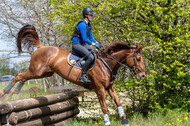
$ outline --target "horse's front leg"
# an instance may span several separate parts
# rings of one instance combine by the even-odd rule
[[[98,97],[101,107],[102,111],[104,114],[104,118],[105,126],[110,126],[110,122],[108,114],[108,110],[106,105],[105,90],[102,86],[102,88],[98,90],[95,90],[96,93]]]
[[[120,117],[121,117],[122,121],[122,124],[125,126],[129,126],[128,119],[127,121],[126,116],[120,102],[118,97],[114,88],[114,86],[112,83],[109,88],[107,90],[109,94],[116,104],[118,108],[118,112]]]

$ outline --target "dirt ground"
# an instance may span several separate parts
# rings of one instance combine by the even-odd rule
[[[103,116],[103,113],[101,109],[100,104],[98,100],[97,96],[95,92],[86,92],[85,91],[84,96],[80,96],[79,99],[80,103],[79,107],[80,113],[79,112],[78,117],[85,117],[83,118],[90,117],[98,117]],[[109,114],[116,114],[117,112],[117,107],[115,103],[107,93],[106,96],[106,102],[108,109]],[[118,93],[118,96],[122,105],[123,108],[130,104],[131,102],[131,100],[130,99],[126,97],[124,93]]]

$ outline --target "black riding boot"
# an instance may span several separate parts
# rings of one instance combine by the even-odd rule
[[[91,64],[92,61],[89,57],[85,62],[85,63],[82,67],[82,73],[80,78],[79,81],[86,83],[90,82],[90,80],[88,80],[88,72],[87,74],[88,70],[88,69]]]
[[[87,72],[83,71],[82,72],[81,76],[79,80],[80,81],[84,83],[87,83],[92,81],[88,80],[88,76]]]

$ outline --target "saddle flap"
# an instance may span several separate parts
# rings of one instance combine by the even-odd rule
[[[73,55],[71,52],[68,56],[67,60],[70,65],[75,66],[81,68],[82,68],[82,66],[80,62],[80,58],[81,59],[79,56]]]
[[[82,68],[82,64],[83,66],[85,64],[85,60],[78,56],[71,53],[68,55],[68,56],[67,60],[70,65],[73,66],[80,68]],[[88,69],[90,69],[94,66],[96,59],[96,57],[90,66],[90,68]]]

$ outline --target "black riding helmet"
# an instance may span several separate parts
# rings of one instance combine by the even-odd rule
[[[82,14],[85,19],[85,15],[89,15],[87,14],[92,15],[94,15],[93,10],[89,7],[87,7],[83,9]]]

